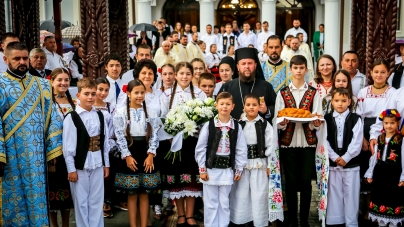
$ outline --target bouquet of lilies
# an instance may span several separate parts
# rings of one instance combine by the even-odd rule
[[[202,100],[196,98],[180,104],[170,110],[167,115],[166,118],[162,120],[164,124],[164,130],[169,134],[174,135],[171,151],[167,154],[166,158],[170,158],[171,155],[174,155],[175,160],[176,153],[181,146],[177,146],[179,145],[174,142],[181,141],[182,146],[182,140],[187,138],[189,136],[194,136],[198,131],[198,126],[202,125],[203,123],[207,122],[217,114],[217,110],[215,106],[215,99],[209,98]]]

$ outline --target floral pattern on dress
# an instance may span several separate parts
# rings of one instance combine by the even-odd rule
[[[181,174],[180,177],[180,182],[183,183],[191,183],[192,179],[190,174]]]
[[[396,162],[396,158],[400,155],[398,155],[394,152],[396,151],[392,149],[391,148],[389,157],[386,158],[392,161]]]
[[[372,202],[370,202],[369,208],[370,208],[372,212],[384,214],[397,215],[404,214],[404,206],[400,206],[395,208],[386,206],[385,205],[381,205],[379,206],[375,204]]]
[[[325,129],[324,125],[320,126],[320,131],[318,140],[318,144],[316,148],[315,163],[316,167],[317,179],[317,185],[319,190],[318,194],[319,200],[318,209],[319,215],[319,219],[322,220],[323,226],[325,225],[325,222],[327,206],[328,197],[327,196],[328,190],[329,168],[329,157],[327,148],[325,145],[327,141],[326,137],[326,133],[322,133]]]

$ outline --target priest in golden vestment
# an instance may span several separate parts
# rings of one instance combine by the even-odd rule
[[[159,68],[165,64],[167,64],[169,63],[175,66],[177,63],[181,62],[181,60],[179,56],[175,52],[171,51],[171,43],[167,40],[162,43],[162,49],[161,53],[160,51],[157,52],[154,58],[154,61],[158,68]]]

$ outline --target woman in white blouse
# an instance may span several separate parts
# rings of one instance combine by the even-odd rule
[[[83,50],[82,47],[78,47],[80,48],[77,48],[73,56],[73,58],[70,62],[69,64],[69,68],[71,72],[72,79],[76,81],[76,82],[81,79],[83,78],[82,71],[82,64],[83,66],[82,58],[82,54]]]
[[[360,90],[358,94],[358,103],[357,114],[360,115],[364,124],[364,136],[361,154],[359,156],[361,160],[360,172],[362,181],[361,190],[362,193],[366,194],[370,191],[370,187],[363,178],[366,171],[369,167],[369,160],[371,156],[371,152],[369,146],[369,138],[370,126],[376,122],[376,118],[379,116],[382,111],[386,109],[388,100],[394,95],[396,89],[387,84],[387,80],[389,76],[389,65],[386,61],[382,60],[376,60],[373,64],[371,72],[371,77],[369,81],[370,85]],[[363,212],[367,214],[367,211]],[[365,207],[369,207],[368,205]]]
[[[333,76],[337,70],[337,66],[333,57],[329,55],[325,54],[324,54],[322,55],[321,55],[317,62],[316,75],[316,76],[313,81],[310,82],[309,85],[317,89],[317,93],[319,94],[321,98],[323,98],[328,94],[330,93],[333,84],[332,79]]]

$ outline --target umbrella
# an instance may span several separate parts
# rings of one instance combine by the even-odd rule
[[[54,36],[54,34],[45,30],[41,30],[40,33],[40,43],[43,44],[45,37],[50,36]]]
[[[158,31],[158,30],[154,25],[145,23],[141,23],[139,24],[135,24],[130,27],[129,30],[134,31]]]
[[[78,26],[72,26],[70,27],[64,28],[62,31],[62,37],[64,38],[68,38],[72,39],[77,37],[81,37],[81,28]]]
[[[74,50],[74,46],[72,46],[72,45],[67,43],[63,43],[63,53],[67,53]]]
[[[54,20],[52,19],[50,20],[45,20],[40,22],[40,30],[46,30],[53,33],[55,32]],[[73,26],[74,25],[70,22],[62,20],[61,23],[61,29],[63,29],[67,27]]]

